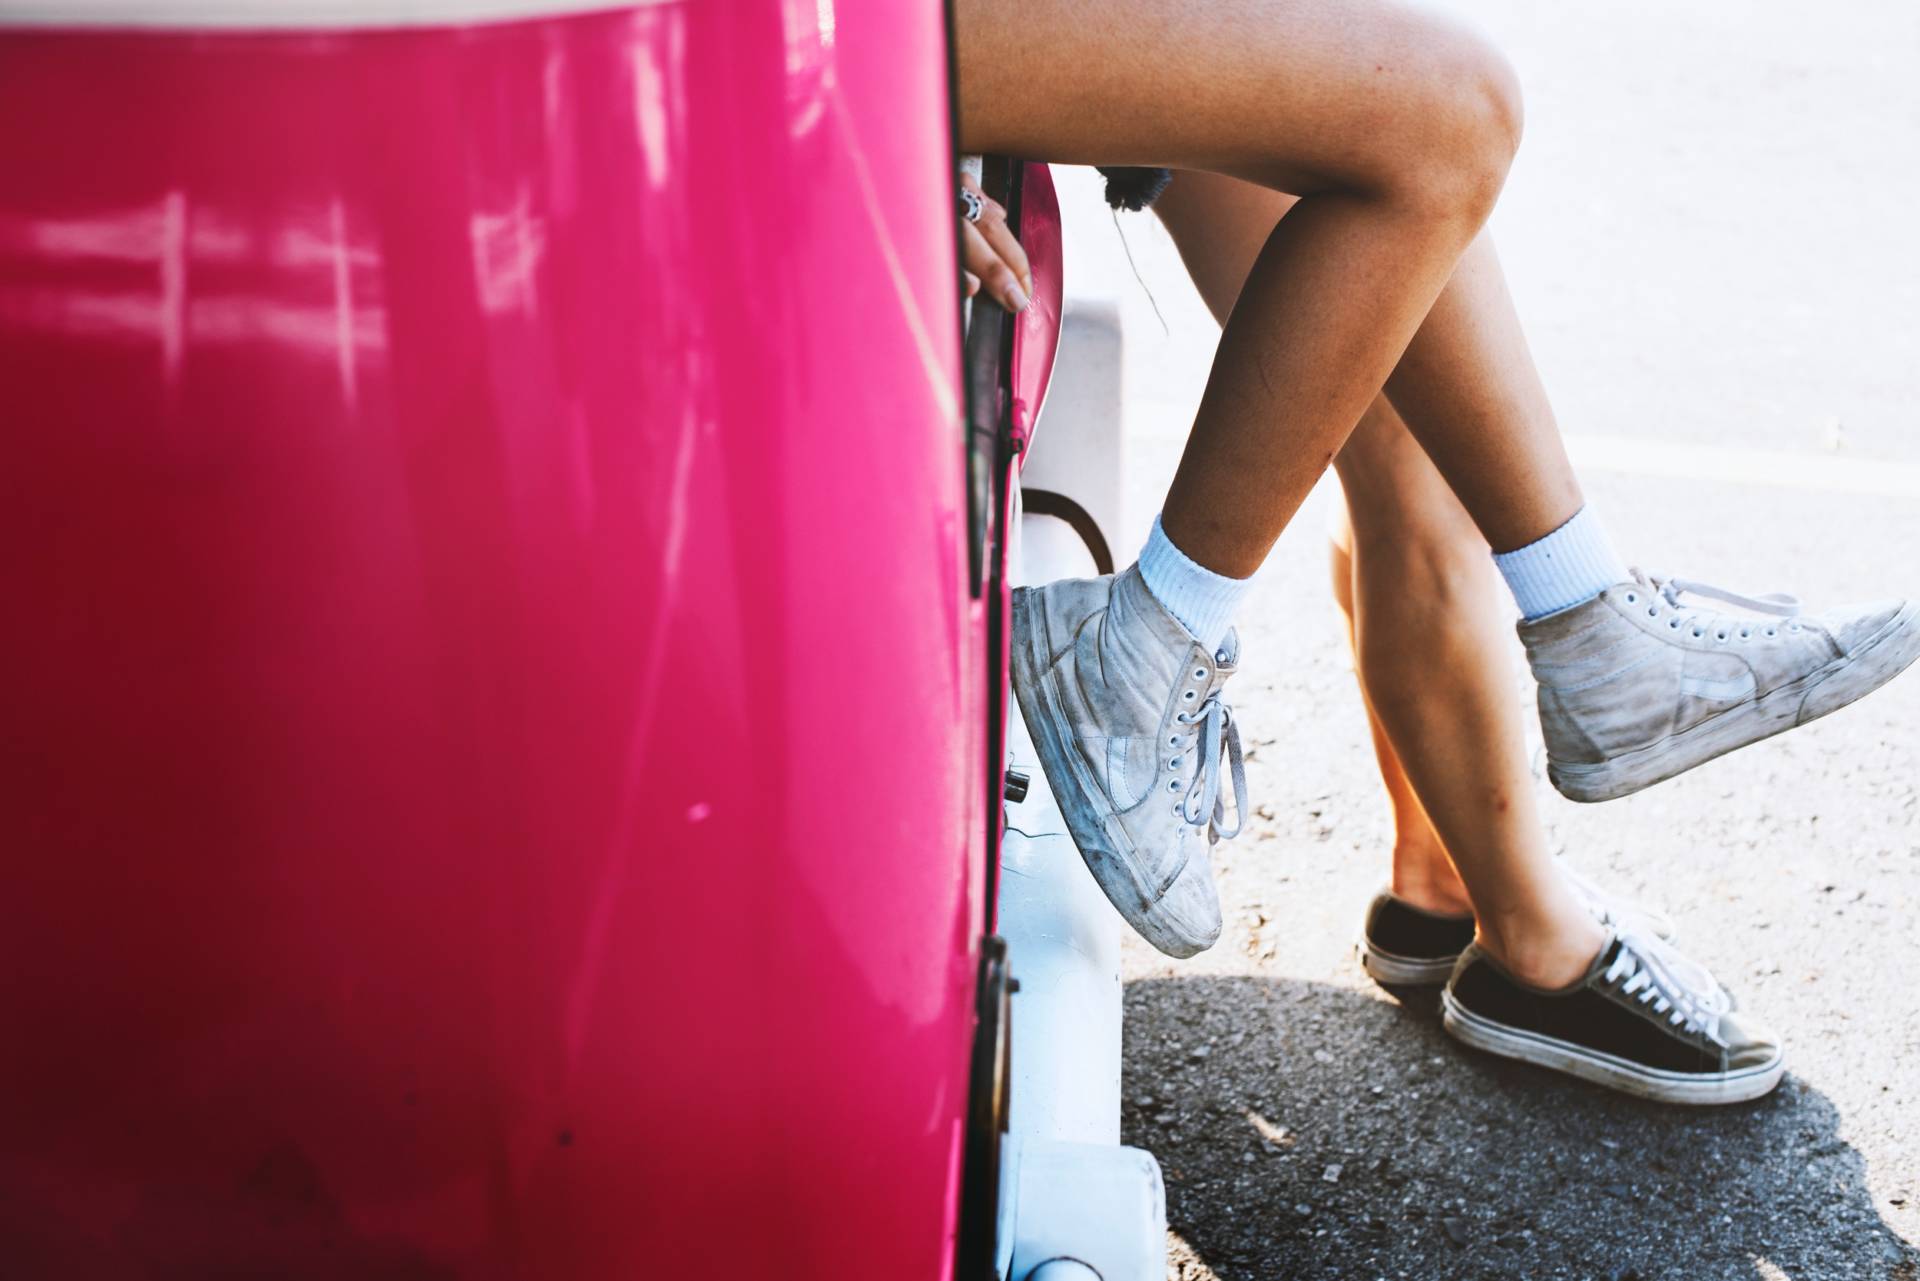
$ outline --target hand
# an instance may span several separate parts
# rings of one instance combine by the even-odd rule
[[[1026,255],[1007,226],[1005,211],[998,203],[986,197],[971,174],[961,173],[961,185],[982,198],[983,210],[978,222],[961,221],[962,260],[967,297],[974,297],[984,286],[987,293],[1009,311],[1019,313],[1029,305],[1032,288],[1031,270]]]

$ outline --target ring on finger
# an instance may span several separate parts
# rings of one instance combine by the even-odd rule
[[[978,223],[984,211],[984,201],[981,195],[967,188],[963,187],[958,190],[959,203],[958,208],[961,218],[970,223]]]

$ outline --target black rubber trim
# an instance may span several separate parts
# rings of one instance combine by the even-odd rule
[[[1007,648],[1008,611],[1003,608],[1008,531],[1004,527],[1014,455],[1011,414],[1013,322],[1009,314],[992,301],[976,300],[967,351],[970,402],[969,457],[970,476],[978,472],[982,483],[975,497],[983,526],[974,545],[983,561],[982,592],[987,603],[987,670],[993,675],[987,689],[988,748],[1005,749],[999,728],[1007,724],[1009,687],[1000,658]],[[1005,762],[997,751],[984,761],[988,826],[988,856],[984,882],[987,904],[997,903],[999,883],[999,836]],[[1006,209],[1009,228],[1019,235],[1023,165],[1005,156],[983,157],[982,190]]]
[[[957,1244],[956,1281],[995,1281],[998,1249],[997,1234],[1003,1140],[1009,1125],[1011,996],[1015,986],[1009,977],[1006,942],[995,934],[984,937],[976,999],[976,1026],[972,1055]]]
[[[1008,312],[983,295],[972,306],[963,349],[963,379],[967,402],[965,441],[970,589],[977,600],[999,576],[1005,532],[997,527],[1004,504],[1005,463],[1012,457],[1011,398],[1011,358],[1014,327]],[[1020,223],[1020,166],[1005,156],[984,156],[981,189],[1007,211],[1007,224],[1017,236]]]

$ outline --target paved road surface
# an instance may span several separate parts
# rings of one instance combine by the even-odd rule
[[[1545,800],[1556,843],[1594,878],[1671,908],[1690,948],[1787,1033],[1793,1073],[1772,1098],[1711,1114],[1653,1107],[1460,1050],[1441,1033],[1431,1001],[1402,1004],[1366,981],[1350,955],[1358,913],[1383,874],[1388,828],[1325,581],[1323,520],[1316,504],[1278,546],[1243,628],[1250,658],[1235,687],[1260,817],[1222,859],[1226,935],[1205,957],[1174,964],[1138,944],[1128,954],[1125,1137],[1158,1153],[1168,1175],[1175,1276],[1198,1278],[1920,1278],[1920,989],[1910,960],[1920,891],[1920,676],[1910,674],[1866,705],[1632,799],[1591,809]],[[1491,0],[1473,8],[1513,54],[1529,93],[1528,139],[1496,226],[1540,358],[1597,500],[1631,556],[1663,570],[1825,602],[1920,589],[1920,91],[1920,7],[1907,0],[1806,6],[1758,0],[1570,6]],[[1136,283],[1088,174],[1067,178],[1074,289],[1119,298],[1128,318],[1131,521],[1149,520],[1196,402],[1215,335],[1156,223],[1132,216],[1124,229],[1146,287]]]

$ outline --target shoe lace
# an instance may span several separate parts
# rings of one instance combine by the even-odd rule
[[[1732,997],[1706,967],[1652,932],[1653,913],[1642,905],[1609,893],[1571,868],[1563,865],[1562,871],[1602,925],[1628,930],[1650,951],[1656,952],[1664,965],[1703,1006],[1718,1015],[1732,1009]]]
[[[1230,707],[1221,700],[1217,690],[1209,694],[1199,708],[1190,713],[1181,713],[1175,718],[1184,725],[1198,725],[1198,747],[1195,776],[1180,806],[1181,817],[1191,825],[1208,828],[1210,842],[1233,838],[1239,834],[1245,817],[1247,789],[1240,736]],[[1225,828],[1226,800],[1221,788],[1221,771],[1223,759],[1230,774],[1234,804],[1234,822],[1231,829]]]
[[[1725,1010],[1725,992],[1703,968],[1661,941],[1628,929],[1619,930],[1620,948],[1605,974],[1605,981],[1619,984],[1619,991],[1663,1018],[1670,1026],[1719,1041],[1719,1022]]]
[[[1754,613],[1778,618],[1795,619],[1802,613],[1801,601],[1787,593],[1747,594],[1689,579],[1654,574],[1636,567],[1630,571],[1633,578],[1647,593],[1650,601],[1663,601],[1677,615],[1669,624],[1677,630],[1690,625],[1697,636],[1712,630],[1720,640],[1726,640],[1737,626],[1740,640],[1750,639],[1753,633],[1753,621],[1682,602],[1682,596],[1717,602]],[[1657,616],[1659,605],[1650,603],[1648,612]],[[1774,629],[1768,627],[1767,634],[1772,635]],[[1636,603],[1630,594],[1628,603]]]

